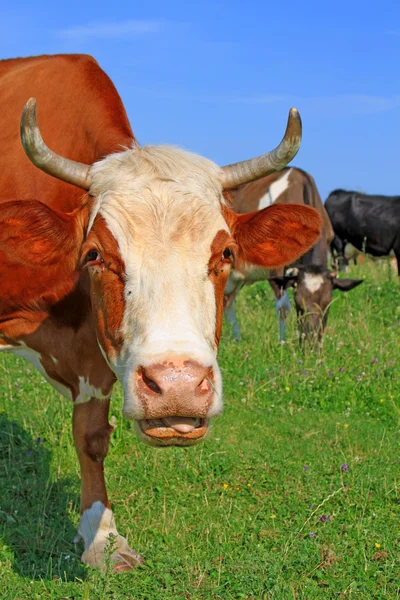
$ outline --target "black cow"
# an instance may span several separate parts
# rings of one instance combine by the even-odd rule
[[[344,247],[348,241],[359,250],[364,251],[374,256],[387,256],[392,249],[397,260],[399,276],[400,274],[400,196],[388,196],[368,195],[353,191],[347,191],[339,189],[332,192],[326,200],[325,205],[335,233],[331,246],[332,255],[339,266],[345,265]]]

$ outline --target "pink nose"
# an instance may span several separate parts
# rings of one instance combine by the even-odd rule
[[[150,365],[145,367],[139,367],[136,373],[138,396],[142,403],[146,419],[155,419],[178,416],[202,418],[206,416],[212,401],[214,388],[213,383],[213,371],[211,366],[206,367],[194,361],[179,357],[174,357],[173,361],[167,361]]]

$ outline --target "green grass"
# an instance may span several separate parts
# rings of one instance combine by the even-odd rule
[[[79,563],[81,549],[73,546],[79,511],[79,473],[71,436],[71,407],[28,364],[8,354],[0,355],[0,599],[134,599],[140,600],[260,599],[395,598],[400,597],[399,567],[400,411],[398,400],[399,382],[400,284],[387,268],[368,265],[352,269],[352,276],[365,275],[365,284],[348,294],[335,294],[322,354],[304,356],[296,344],[294,314],[289,324],[290,340],[285,346],[277,343],[277,325],[270,288],[262,282],[247,289],[238,298],[243,341],[238,346],[225,330],[220,357],[224,380],[226,408],[205,444],[191,449],[155,450],[138,443],[131,423],[121,418],[121,391],[117,387],[111,411],[118,419],[106,465],[108,488],[120,531],[147,560],[144,566],[124,575],[92,571]]]

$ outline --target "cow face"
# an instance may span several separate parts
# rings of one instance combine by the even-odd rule
[[[311,265],[288,269],[285,276],[270,279],[274,288],[286,289],[290,287],[294,287],[294,296],[300,331],[300,341],[307,341],[311,347],[318,347],[321,341],[323,332],[326,326],[331,303],[333,290],[348,291],[361,284],[364,280],[342,279],[337,279],[335,272],[331,272],[321,266]]]
[[[48,174],[87,190],[92,198],[85,223],[86,238],[82,247],[80,265],[90,276],[90,297],[98,344],[107,362],[122,383],[125,395],[124,414],[135,420],[138,433],[143,440],[158,445],[190,445],[204,438],[208,428],[208,420],[222,411],[221,378],[216,358],[222,320],[224,288],[232,263],[268,268],[293,262],[314,244],[320,235],[321,220],[317,212],[308,207],[284,205],[274,206],[256,213],[237,215],[228,208],[223,191],[279,170],[292,160],[299,148],[301,137],[301,119],[296,109],[291,109],[284,137],[277,148],[261,156],[220,168],[208,160],[168,147],[140,147],[133,140],[131,149],[107,157],[94,165],[79,163],[56,154],[48,148],[42,140],[36,117],[36,101],[32,98],[26,103],[21,120],[21,138],[25,151],[32,162]],[[116,136],[120,131],[116,122]]]
[[[143,440],[158,445],[191,445],[203,439],[208,429],[208,421],[222,411],[222,383],[216,356],[221,331],[224,289],[233,261],[274,267],[303,252],[319,236],[320,220],[316,212],[306,207],[275,206],[256,213],[237,215],[230,210],[222,193],[220,168],[205,159],[175,149],[158,147],[126,152],[108,157],[93,167],[91,193],[94,198],[86,240],[82,249],[82,266],[90,272],[91,298],[99,345],[108,363],[124,386],[124,415],[135,420],[138,433]]]

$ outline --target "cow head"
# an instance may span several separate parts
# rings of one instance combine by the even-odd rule
[[[292,112],[284,139],[277,149],[262,157],[222,168],[203,158],[171,147],[140,147],[134,144],[131,149],[107,157],[90,167],[58,157],[44,145],[37,125],[34,102],[30,101],[25,108],[22,121],[22,138],[25,150],[33,163],[53,176],[86,189],[90,196],[84,238],[80,240],[81,253],[80,266],[90,275],[90,296],[99,346],[107,362],[124,387],[124,416],[135,419],[137,431],[142,440],[155,445],[191,445],[205,438],[209,420],[222,411],[222,382],[216,357],[220,337],[225,283],[233,263],[242,261],[264,267],[272,267],[292,262],[314,244],[320,235],[321,221],[317,212],[305,206],[276,205],[255,213],[237,215],[229,207],[222,190],[282,167],[297,150],[300,139],[300,122],[297,112]]]
[[[348,291],[361,284],[364,280],[338,279],[335,272],[328,271],[325,267],[317,265],[295,267],[287,269],[284,277],[277,277],[269,279],[275,291],[294,287],[294,297],[300,328],[300,342],[304,339],[312,346],[317,346],[321,341],[323,332],[326,326],[332,298],[333,290]]]

